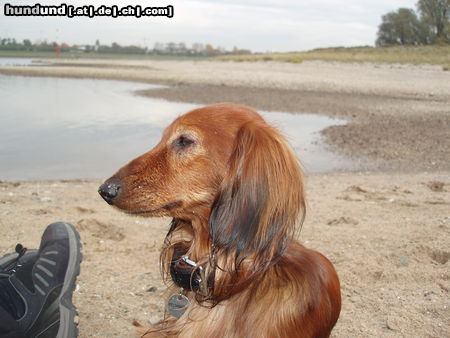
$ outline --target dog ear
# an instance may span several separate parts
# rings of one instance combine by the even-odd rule
[[[227,257],[234,257],[234,262],[223,263],[232,265],[236,270],[242,261],[249,257],[261,260],[261,264],[271,264],[274,257],[281,255],[287,244],[289,232],[295,229],[296,224],[303,221],[305,206],[303,183],[301,169],[293,151],[284,138],[276,129],[270,126],[263,120],[254,120],[243,125],[239,130],[229,162],[228,172],[223,181],[219,192],[215,200],[209,220],[209,227],[213,250],[213,255],[221,252]]]

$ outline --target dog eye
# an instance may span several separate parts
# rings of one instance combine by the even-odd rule
[[[175,140],[174,145],[176,148],[181,149],[187,148],[189,146],[195,143],[196,142],[192,139],[191,139],[184,135],[181,135],[180,137]]]

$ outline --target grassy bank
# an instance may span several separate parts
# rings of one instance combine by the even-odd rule
[[[442,65],[444,70],[450,70],[450,45],[444,46],[391,47],[380,48],[368,47],[355,47],[347,48],[341,47],[316,49],[304,52],[277,53],[238,55],[232,55],[213,57],[168,56],[158,55],[120,54],[86,53],[61,53],[59,58],[86,59],[160,60],[216,60],[241,62],[250,61],[277,61],[295,63],[300,63],[307,60],[334,61],[341,62],[362,62],[385,63],[422,64],[427,64]],[[0,57],[52,58],[56,58],[54,52],[0,51]]]
[[[430,64],[434,64],[446,66],[450,66],[450,45],[445,46],[429,46],[407,47],[396,47],[374,48],[375,47],[329,48],[317,49],[305,52],[278,53],[251,55],[242,55],[224,56],[216,58],[218,60],[244,62],[245,61],[277,61],[297,63],[308,60],[334,61],[345,62],[363,62],[386,63]]]

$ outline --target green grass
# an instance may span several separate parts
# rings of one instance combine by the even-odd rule
[[[59,58],[86,59],[102,59],[145,60],[196,60],[205,59],[202,57],[178,56],[149,55],[133,54],[123,54],[101,53],[60,53]],[[56,58],[54,52],[39,52],[17,51],[0,51],[0,57],[19,58]]]
[[[305,52],[262,54],[224,56],[213,58],[216,60],[244,62],[245,61],[277,61],[298,63],[302,61],[313,60],[347,62],[363,62],[386,63],[432,64],[442,65],[446,65],[450,64],[450,45],[444,46],[429,46],[407,47],[386,47],[382,48],[368,47],[360,47],[344,48],[342,47],[317,49]]]

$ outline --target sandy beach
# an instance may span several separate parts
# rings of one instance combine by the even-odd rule
[[[326,63],[313,61],[296,64],[269,62],[238,63],[201,61],[132,61],[60,60],[56,66],[0,68],[0,74],[113,79],[165,84],[165,89],[145,90],[139,94],[170,100],[205,104],[224,101],[246,104],[261,110],[320,114],[344,118],[350,122],[346,125],[330,127],[323,131],[327,147],[362,164],[358,171],[317,174],[306,173],[307,216],[299,238],[306,246],[319,250],[332,260],[341,279],[343,303],[342,313],[332,337],[450,337],[449,319],[450,198],[450,73],[437,66]],[[100,181],[71,180],[65,181],[0,182],[0,230],[5,239],[0,243],[0,256],[12,251],[17,242],[31,248],[37,247],[43,230],[48,223],[62,220],[73,223],[81,234],[84,258],[74,297],[79,313],[79,337],[134,337],[132,320],[153,324],[164,315],[164,288],[158,267],[159,251],[170,220],[131,217],[109,207],[96,193]]]

